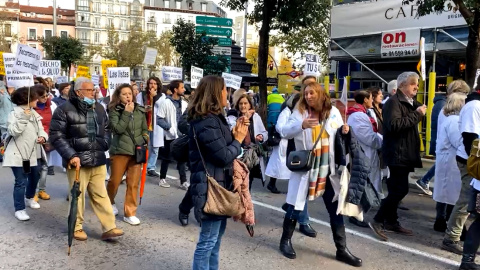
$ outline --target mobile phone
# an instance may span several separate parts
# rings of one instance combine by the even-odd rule
[[[24,173],[27,174],[31,173],[31,169],[30,160],[23,160],[22,164],[23,170]]]

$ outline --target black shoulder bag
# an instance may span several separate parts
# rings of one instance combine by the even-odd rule
[[[145,145],[143,144],[138,145],[135,140],[134,136],[128,126],[127,127],[127,131],[129,134],[132,140],[135,147],[134,154],[136,163],[139,164],[145,163],[147,159],[146,154],[147,156],[147,149]],[[135,112],[132,112],[132,116],[131,118],[133,126],[133,130],[135,131],[135,127],[133,113]]]

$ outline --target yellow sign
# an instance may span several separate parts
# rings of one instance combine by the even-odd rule
[[[0,52],[0,75],[6,75],[4,63],[3,56],[3,52]]]
[[[117,67],[117,60],[102,60],[101,63],[102,67],[103,83],[104,87],[108,89],[108,80],[107,69],[113,67]]]
[[[89,69],[89,67],[83,66],[78,66],[77,68],[77,72],[76,76],[77,78],[80,77],[85,77],[90,79],[91,77]]]

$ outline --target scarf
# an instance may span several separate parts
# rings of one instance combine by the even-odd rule
[[[308,191],[308,200],[311,201],[318,197],[322,196],[325,191],[326,183],[327,178],[329,169],[329,136],[325,129],[318,143],[313,151],[314,160],[312,169],[308,173],[309,188]],[[322,128],[321,124],[316,126],[317,127],[312,128],[312,144],[314,144],[316,139],[317,139]]]
[[[368,116],[373,128],[373,130],[376,134],[378,131],[378,125],[374,118],[367,112],[366,108],[362,105],[357,103],[353,106],[348,108],[347,115],[349,116],[354,113],[357,112],[361,112],[367,114],[367,116]]]
[[[96,115],[95,108],[96,107],[92,106],[91,107],[87,109],[87,132],[89,140],[89,142],[93,142],[96,140],[96,136],[98,128]]]
[[[233,163],[233,191],[239,193],[240,197],[241,203],[245,209],[244,213],[238,216],[233,217],[234,221],[238,221],[239,220],[243,223],[247,225],[255,225],[255,219],[254,208],[250,192],[249,191],[249,170],[246,165],[237,159],[235,159]]]

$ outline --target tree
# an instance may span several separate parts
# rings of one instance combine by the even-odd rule
[[[479,55],[480,45],[480,6],[478,0],[455,0],[451,1],[443,0],[402,0],[403,4],[407,5],[411,3],[418,5],[418,16],[424,16],[433,13],[441,13],[446,11],[444,10],[452,11],[459,11],[464,18],[468,25],[469,32],[467,48],[466,49],[466,82],[471,86],[473,86],[476,75],[476,71],[480,66],[480,59]]]
[[[204,69],[204,75],[218,75],[225,71],[228,65],[228,60],[223,56],[215,56],[212,51],[213,47],[218,44],[218,38],[206,37],[205,33],[201,34],[195,32],[195,25],[190,22],[186,22],[183,20],[179,20],[176,25],[173,26],[173,35],[170,41],[170,43],[175,49],[180,56],[180,60],[184,73],[190,78],[191,65]]]
[[[131,27],[128,37],[124,40],[120,41],[119,34],[112,26],[108,28],[107,33],[108,37],[107,42],[107,46],[103,52],[102,56],[107,59],[117,60],[118,66],[123,67],[128,67],[133,68],[137,66],[142,64],[144,59],[144,47],[146,40],[146,36],[142,31],[141,27],[135,25]]]
[[[147,42],[147,46],[153,48],[157,49],[158,52],[155,65],[150,67],[151,70],[157,70],[158,67],[163,66],[168,66],[175,65],[179,56],[173,47],[170,43],[170,41],[173,36],[173,31],[168,31],[162,32],[158,38],[155,32],[149,31],[145,33],[145,39]]]
[[[83,44],[77,39],[70,36],[68,37],[63,37],[53,36],[48,38],[40,38],[41,45],[46,53],[46,59],[53,60],[60,60],[63,68],[69,75],[70,73],[71,65],[83,59],[84,55],[85,48]]]
[[[261,23],[261,27],[259,33],[259,46],[258,57],[260,98],[261,102],[259,109],[259,113],[263,119],[266,119],[267,83],[267,72],[268,50],[270,42],[270,37],[269,35],[271,30],[277,30],[282,34],[288,34],[293,28],[298,29],[307,29],[316,23],[318,23],[318,19],[326,12],[325,7],[329,5],[323,2],[327,0],[254,0],[254,10],[248,15],[250,23]],[[226,6],[230,9],[240,11],[244,10],[248,0],[222,0],[222,5]]]
[[[17,35],[12,33],[11,28],[13,18],[14,19],[15,15],[11,13],[9,13],[4,7],[4,9],[0,11],[0,51],[5,52],[11,52],[11,44],[18,39]]]

